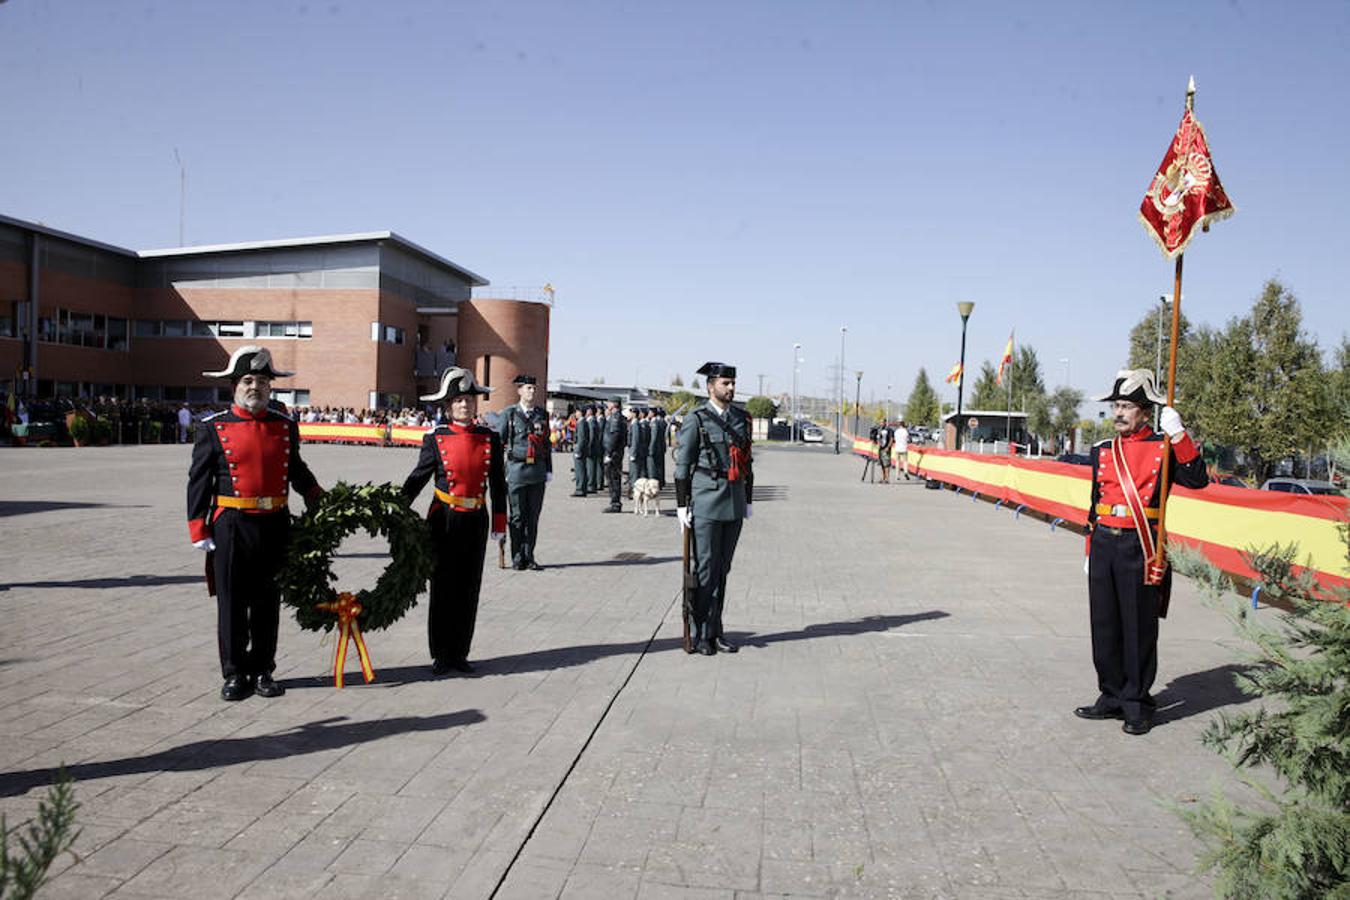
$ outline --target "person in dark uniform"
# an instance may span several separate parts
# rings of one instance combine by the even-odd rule
[[[574,491],[572,497],[585,497],[588,493],[588,476],[587,472],[591,451],[592,430],[588,420],[588,414],[586,408],[578,411],[575,427],[575,438],[573,446],[573,463]]]
[[[877,461],[881,474],[881,484],[888,484],[894,440],[892,439],[894,434],[888,422],[880,422],[876,428],[874,440],[876,445]]]
[[[588,407],[587,418],[587,424],[591,433],[590,454],[587,460],[588,493],[600,494],[604,487],[603,479],[604,437],[604,425],[600,408],[593,404]]]
[[[1123,730],[1132,735],[1146,734],[1151,728],[1155,703],[1149,691],[1156,675],[1159,618],[1165,614],[1171,588],[1171,567],[1159,572],[1152,564],[1160,502],[1166,490],[1160,479],[1166,443],[1148,425],[1154,405],[1165,403],[1148,369],[1120,370],[1111,393],[1098,399],[1112,403],[1116,436],[1092,447],[1092,485],[1086,567],[1088,576],[1093,659],[1098,678],[1099,696],[1091,706],[1077,707],[1074,714],[1085,719],[1124,719]],[[1191,488],[1204,488],[1209,481],[1199,450],[1185,430],[1176,409],[1164,405],[1159,422],[1170,441],[1169,481]]]
[[[546,484],[553,479],[548,415],[534,404],[537,382],[535,376],[522,374],[514,379],[520,401],[502,412],[500,433],[507,463],[507,480],[510,505],[510,533],[513,567],[518,570],[542,570],[534,555]]]
[[[410,505],[429,481],[433,481],[434,495],[427,516],[436,565],[429,583],[428,639],[433,673],[440,676],[454,670],[468,675],[474,671],[468,657],[474,632],[487,543],[503,539],[506,528],[506,484],[501,440],[494,430],[475,423],[478,396],[485,395],[492,389],[478,386],[469,370],[452,366],[443,373],[439,391],[419,399],[447,405],[447,421],[424,436],[418,461],[401,488]]]
[[[607,413],[604,426],[603,439],[603,460],[610,498],[610,504],[604,509],[605,513],[618,513],[622,511],[621,503],[623,484],[622,462],[628,439],[628,429],[617,400],[609,400],[606,405]]]
[[[660,486],[664,490],[666,483],[667,423],[665,417],[665,409],[658,407],[654,412],[654,417],[651,422],[651,434],[648,471],[649,477],[657,479]]]
[[[648,477],[648,471],[651,429],[647,419],[648,411],[644,409],[636,409],[631,427],[629,462],[629,478],[630,496],[634,481]]]
[[[225,369],[203,375],[230,380],[235,397],[230,409],[206,418],[196,432],[187,485],[187,517],[192,544],[208,553],[217,596],[219,653],[223,678],[222,699],[240,701],[255,692],[262,697],[280,697],[285,689],[273,680],[281,601],[277,578],[285,560],[290,528],[289,493],[292,486],[310,503],[324,492],[301,456],[298,426],[289,416],[269,407],[271,381],[294,374],[274,369],[269,350],[249,344],[236,350]]]
[[[748,414],[732,405],[736,382],[735,367],[710,361],[697,371],[706,378],[708,401],[686,415],[679,432],[675,471],[677,515],[682,529],[693,528],[693,548],[698,584],[697,599],[692,608],[691,637],[696,653],[709,656],[717,652],[736,653],[738,648],[725,638],[723,627],[726,583],[744,520],[753,516],[753,471],[751,455],[751,423]]]

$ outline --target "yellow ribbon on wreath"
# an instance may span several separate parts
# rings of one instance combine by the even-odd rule
[[[355,643],[363,675],[366,683],[372,682],[375,676],[358,622],[358,618],[363,609],[352,593],[342,592],[332,601],[315,604],[315,608],[322,611],[334,613],[338,619],[339,632],[335,650],[334,667],[335,688],[344,688],[345,674],[344,672],[349,642]]]

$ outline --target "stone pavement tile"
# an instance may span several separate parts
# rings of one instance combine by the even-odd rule
[[[688,807],[682,811],[678,824],[678,840],[692,844],[711,844],[722,843],[743,848],[757,850],[762,840],[763,828],[763,816],[759,809],[739,810],[710,807]]]
[[[404,852],[406,845],[400,842],[370,840],[358,837],[350,843],[328,867],[335,872],[376,875],[386,872]]]
[[[337,877],[332,872],[322,871],[284,870],[273,867],[263,872],[237,895],[233,900],[295,900],[299,898],[319,897],[323,894],[325,887]]]
[[[472,856],[468,851],[455,851],[440,847],[417,844],[413,844],[406,849],[389,870],[390,875],[408,879],[420,879],[440,884],[446,889],[458,877]]]
[[[127,889],[136,892],[182,896],[185,886],[190,886],[190,893],[194,900],[211,900],[232,898],[267,868],[267,864],[248,854],[233,851],[190,846],[180,846],[159,857],[126,883]]]
[[[148,841],[159,841],[200,848],[219,848],[249,827],[256,820],[252,814],[236,813],[198,807],[187,801],[180,801],[166,807],[135,826],[129,833],[135,838]]]
[[[559,900],[625,900],[636,897],[642,880],[642,870],[615,866],[579,864],[569,872]]]
[[[648,852],[652,846],[674,840],[678,829],[678,819],[621,818],[602,816],[594,821],[578,860],[580,864],[629,867],[639,869],[643,866]]]
[[[757,890],[759,885],[759,856],[740,853],[738,848],[678,841],[653,846],[648,855],[643,875],[644,880],[676,885],[699,887],[730,888],[738,890]]]
[[[104,875],[123,880],[130,879],[155,860],[171,850],[175,845],[165,842],[148,842],[125,836],[113,840],[92,854],[83,857],[78,866],[79,873],[90,875]]]
[[[315,831],[306,835],[288,849],[269,871],[277,870],[306,872],[327,871],[328,867],[345,849],[353,838],[329,835]]]
[[[114,876],[89,874],[73,871],[67,871],[49,881],[40,891],[41,900],[93,900],[109,895],[123,884],[123,880]]]
[[[468,900],[489,897],[501,879],[512,858],[511,854],[499,851],[481,850],[474,853],[444,895],[447,900]]]
[[[554,867],[518,861],[511,869],[501,888],[495,896],[501,900],[538,900],[542,898],[557,897],[562,893],[568,879],[571,869],[565,866]]]
[[[640,886],[637,896],[638,900],[732,900],[741,895],[730,889],[704,888],[695,888],[662,884],[645,880]]]
[[[824,862],[775,860],[765,859],[760,866],[759,889],[766,893],[791,893],[802,896],[828,896],[833,893],[831,887],[833,880],[830,864]]]

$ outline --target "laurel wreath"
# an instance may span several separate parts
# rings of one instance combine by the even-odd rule
[[[283,601],[295,609],[296,618],[303,630],[331,630],[338,622],[332,614],[317,607],[322,603],[331,603],[337,595],[332,560],[342,540],[358,531],[387,538],[391,559],[372,589],[360,591],[355,597],[363,609],[358,621],[362,631],[385,629],[414,607],[434,568],[432,545],[424,522],[409,506],[398,487],[388,483],[355,485],[339,482],[308,507],[304,516],[294,518],[287,562],[280,577]]]

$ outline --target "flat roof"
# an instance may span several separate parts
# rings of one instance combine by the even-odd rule
[[[137,258],[137,253],[131,250],[69,233],[40,224],[0,214],[0,224],[8,225],[58,239],[133,258]]]
[[[136,255],[142,258],[178,257],[305,247],[321,245],[361,243],[380,241],[387,241],[441,266],[446,267],[460,274],[474,286],[486,286],[490,283],[481,276],[391,231],[382,231],[245,242],[138,251]]]

